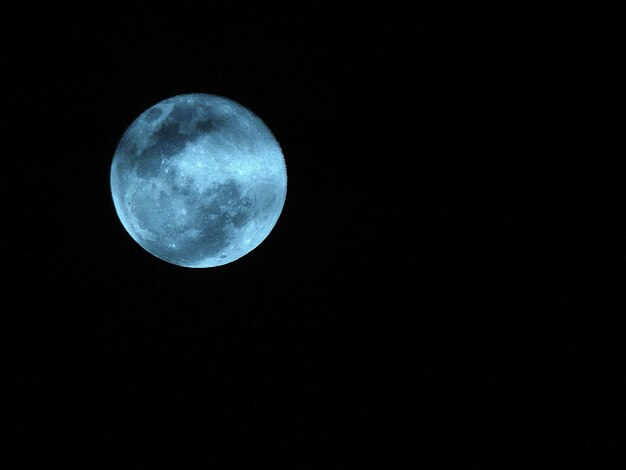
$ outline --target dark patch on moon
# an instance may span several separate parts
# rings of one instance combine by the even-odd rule
[[[251,217],[251,211],[252,203],[251,199],[247,197],[243,197],[239,196],[238,201],[238,206],[242,208],[233,216],[232,216],[231,220],[235,228],[239,229],[247,224]]]
[[[157,175],[161,167],[161,162],[163,154],[162,150],[158,147],[152,146],[144,150],[136,161],[136,172],[139,177],[144,178],[152,177]]]
[[[168,122],[174,121],[181,124],[186,124],[190,122],[196,118],[198,114],[198,109],[192,105],[188,104],[182,104],[178,105],[175,105],[171,112],[167,118]]]
[[[180,132],[178,123],[167,121],[155,132],[154,132],[151,139],[152,143],[137,156],[137,175],[143,177],[155,176],[161,167],[161,163],[163,158],[180,152],[186,144],[188,138],[185,134]]]
[[[144,113],[143,117],[147,122],[151,123],[158,119],[163,113],[163,109],[159,106],[155,106]]]
[[[117,147],[116,153],[121,154],[125,156],[134,156],[137,151],[137,147],[133,135],[132,131],[126,131],[122,137]]]
[[[217,127],[214,120],[201,120],[196,123],[196,128],[199,133],[209,133],[214,131]]]
[[[236,215],[231,218],[231,220],[236,229],[245,226],[249,218],[249,216],[248,212],[243,211],[239,211]]]
[[[153,145],[158,146],[166,153],[177,151],[183,147],[188,139],[188,135],[180,131],[180,126],[177,122],[173,122],[168,120],[152,135]]]
[[[198,134],[215,132],[226,125],[227,120],[222,118],[202,118],[195,124]]]
[[[219,194],[215,201],[221,204],[232,204],[232,202],[240,198],[240,191],[237,184],[234,180],[228,180],[223,183],[218,183],[214,185],[214,190]]]

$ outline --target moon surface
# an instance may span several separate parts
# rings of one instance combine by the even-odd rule
[[[116,149],[111,168],[111,190],[115,208],[121,222],[133,239],[152,255],[175,265],[196,268],[216,267],[237,260],[258,246],[269,234],[279,218],[286,198],[287,178],[285,161],[279,144],[264,122],[247,108],[227,98],[205,94],[185,94],[163,100],[143,112],[124,133]]]

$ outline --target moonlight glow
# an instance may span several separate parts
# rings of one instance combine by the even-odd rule
[[[111,169],[111,190],[116,211],[122,223],[133,239],[154,256],[180,266],[201,268],[222,265],[238,259],[257,247],[268,235],[278,220],[286,198],[287,180],[285,163],[279,144],[264,123],[248,109],[226,98],[202,93],[176,96],[157,103],[139,116],[125,132],[115,152]]]

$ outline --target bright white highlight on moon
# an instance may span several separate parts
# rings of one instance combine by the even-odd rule
[[[127,129],[117,147],[111,167],[111,190],[116,211],[124,227],[137,243],[154,256],[180,266],[200,268],[219,266],[236,260],[253,250],[269,235],[280,215],[286,198],[287,182],[286,166],[280,146],[271,132],[259,117],[240,104],[221,96],[202,94],[180,95],[161,101],[144,112]]]

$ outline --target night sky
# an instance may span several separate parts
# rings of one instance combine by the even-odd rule
[[[262,5],[216,9],[209,5],[133,11],[100,4],[95,6],[14,9],[2,14],[4,166],[5,273],[2,318],[2,372],[4,444],[17,452],[0,452],[0,467],[8,469],[69,468],[94,469],[344,469],[489,468],[508,469],[618,467],[625,454],[617,433],[624,375],[618,373],[619,318],[623,315],[625,282],[624,43],[620,22],[608,11],[497,7],[480,12],[470,7],[325,6],[318,2],[297,2],[289,8]],[[277,225],[260,246],[238,261],[213,269],[185,269],[152,257],[131,239],[116,216],[109,188],[110,163],[122,133],[141,112],[164,99],[185,92],[223,95],[250,108],[269,126],[282,147],[288,171],[287,201]]]

